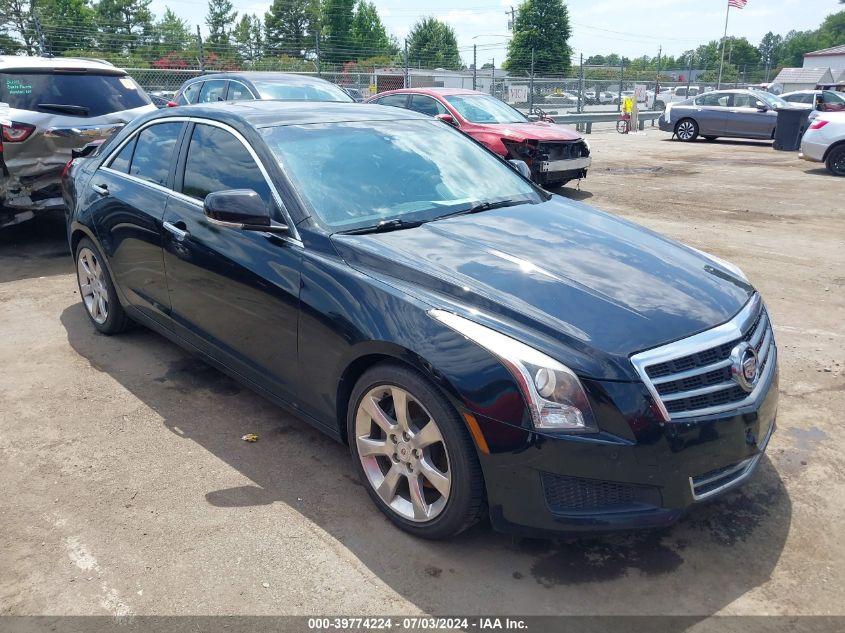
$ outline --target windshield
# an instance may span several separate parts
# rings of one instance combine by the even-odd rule
[[[253,83],[259,93],[261,99],[270,100],[337,102],[351,102],[354,100],[338,87],[328,82],[314,83],[310,82],[296,83],[290,80],[280,81],[254,80]]]
[[[444,97],[460,114],[467,121],[477,123],[502,124],[507,123],[525,123],[529,120],[518,111],[496,98],[488,95],[450,95]]]
[[[790,103],[778,96],[768,92],[758,91],[753,91],[756,97],[765,103],[769,108],[784,107],[790,107]]]
[[[427,221],[473,207],[476,203],[518,199],[524,202],[540,202],[541,195],[509,166],[450,126],[434,120],[395,120],[391,121],[327,123],[264,128],[262,132],[269,146],[317,218],[333,232],[371,227],[388,220]]]
[[[55,113],[83,117],[95,117],[149,105],[151,101],[131,77],[124,75],[108,75],[79,72],[56,73],[48,72],[0,73],[0,101],[8,103],[11,108]]]

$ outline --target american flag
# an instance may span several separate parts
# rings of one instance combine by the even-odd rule
[[[746,5],[748,0],[728,0],[728,6],[740,9],[744,8]]]

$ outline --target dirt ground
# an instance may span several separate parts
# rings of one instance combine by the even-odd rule
[[[845,434],[841,433],[845,392],[845,182],[766,143],[728,142],[681,144],[648,127],[645,134],[625,136],[604,132],[590,136],[595,164],[580,190],[566,189],[565,195],[611,211],[739,264],[767,299],[780,350],[781,386],[779,428],[755,477],[744,489],[696,510],[669,530],[560,542],[523,540],[496,534],[484,523],[451,542],[424,542],[398,532],[375,509],[354,476],[346,449],[143,328],[112,339],[93,333],[80,304],[61,219],[39,219],[0,234],[0,614],[565,614],[845,614]],[[252,445],[239,439],[252,431],[261,439]]]

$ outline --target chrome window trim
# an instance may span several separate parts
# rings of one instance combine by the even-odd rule
[[[654,382],[645,371],[647,367],[704,351],[741,338],[757,317],[763,306],[759,293],[755,293],[735,317],[727,322],[698,334],[655,348],[634,354],[630,359],[638,375],[648,390],[665,421],[670,422],[692,417],[699,417],[736,409],[752,404],[762,389],[768,388],[769,382],[777,362],[776,348],[773,335],[766,333],[759,353],[766,362],[763,372],[754,388],[743,400],[726,404],[671,414],[667,410]],[[757,330],[770,329],[772,323],[765,324],[769,319],[763,316]],[[671,400],[673,395],[668,394],[664,399]],[[703,368],[697,368],[695,373],[702,373]],[[679,379],[673,374],[672,380]],[[724,388],[724,384],[718,386]]]
[[[227,124],[213,120],[194,116],[170,116],[154,119],[145,123],[137,129],[112,150],[101,163],[100,169],[107,170],[111,173],[130,178],[136,182],[153,186],[174,195],[182,199],[194,203],[202,209],[202,201],[174,190],[110,168],[111,163],[125,145],[147,128],[160,123],[173,122],[202,124],[220,128],[232,134],[246,149],[256,163],[270,190],[272,196],[279,208],[291,233],[291,236],[280,236],[273,234],[277,237],[281,237],[302,246],[302,241],[295,225],[270,177],[269,173],[255,151],[241,133]]]

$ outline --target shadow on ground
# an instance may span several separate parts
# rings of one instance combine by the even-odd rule
[[[286,413],[152,332],[139,328],[118,337],[106,337],[93,332],[81,305],[71,305],[60,315],[71,347],[100,371],[105,372],[161,417],[170,430],[216,456],[251,480],[251,485],[207,491],[203,497],[185,499],[185,503],[244,508],[279,503],[288,505],[331,535],[376,576],[417,607],[431,613],[535,614],[584,613],[711,615],[767,581],[785,546],[793,508],[779,475],[765,458],[750,485],[718,501],[698,508],[676,526],[667,530],[558,541],[526,540],[495,533],[484,523],[448,542],[427,542],[402,534],[377,512],[353,471],[347,448]],[[260,440],[253,444],[240,441],[244,432],[258,433]]]
[[[51,212],[14,226],[0,230],[0,283],[69,273],[73,271],[73,262],[69,253],[64,216],[61,212]]]

